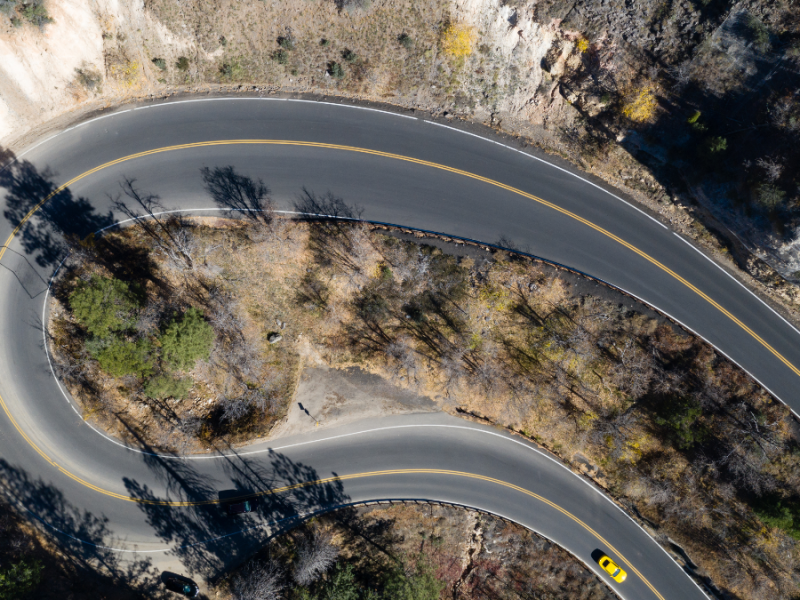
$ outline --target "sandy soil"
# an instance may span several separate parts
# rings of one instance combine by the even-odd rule
[[[427,398],[395,386],[379,376],[367,373],[356,368],[342,369],[330,369],[323,367],[307,367],[302,373],[295,397],[284,420],[271,431],[268,439],[274,439],[303,433],[317,429],[336,427],[363,419],[392,415],[442,411],[438,404]]]
[[[47,9],[55,21],[40,30],[30,25],[14,28],[6,17],[0,17],[0,145],[16,150],[86,114],[133,100],[145,100],[182,93],[329,94],[408,107],[449,118],[455,116],[521,136],[552,153],[558,154],[625,191],[699,245],[763,296],[772,299],[791,321],[800,322],[800,290],[780,277],[778,273],[744,246],[735,248],[736,260],[696,219],[724,231],[708,211],[667,196],[664,188],[621,146],[613,146],[604,160],[589,164],[557,132],[581,127],[574,94],[559,91],[560,81],[580,60],[575,48],[576,33],[560,29],[558,22],[538,23],[530,6],[496,0],[374,0],[367,11],[337,11],[334,3],[302,0],[244,3],[233,0],[135,0],[127,3],[116,0],[48,0]],[[441,59],[437,41],[441,25],[449,20],[474,26],[478,47],[469,65]],[[365,59],[368,69],[348,64],[351,76],[338,83],[325,72],[326,61],[339,60],[346,49]],[[297,41],[286,65],[275,60],[278,39],[287,36]],[[406,52],[395,39],[405,29],[414,34],[414,46]],[[189,67],[176,69],[176,58],[189,57]],[[79,71],[98,79],[89,85]],[[153,63],[153,59],[165,60],[163,70]],[[231,75],[221,75],[227,64]],[[321,38],[332,43],[323,48]]]

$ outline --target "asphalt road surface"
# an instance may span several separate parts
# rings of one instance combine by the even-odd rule
[[[233,165],[240,173],[263,179],[281,208],[291,211],[305,189],[320,195],[328,192],[364,209],[361,217],[490,242],[504,238],[534,254],[590,274],[632,293],[694,330],[743,367],[797,412],[800,353],[798,332],[738,282],[663,225],[602,188],[526,153],[416,118],[321,103],[250,99],[220,99],[165,104],[121,112],[74,127],[24,153],[13,168],[0,172],[0,189],[5,218],[0,220],[0,239],[5,240],[36,205],[60,185],[70,184],[29,217],[0,259],[0,392],[6,417],[0,419],[0,459],[9,492],[66,542],[115,565],[147,560],[159,568],[178,565],[188,573],[213,574],[238,561],[263,540],[266,524],[318,507],[372,499],[428,498],[473,506],[513,519],[560,543],[601,574],[594,558],[599,550],[618,560],[631,575],[623,585],[601,575],[624,598],[703,598],[702,592],[646,533],[593,487],[527,445],[451,417],[405,417],[360,424],[341,433],[364,432],[339,438],[329,431],[314,443],[274,449],[256,447],[190,460],[166,458],[124,448],[87,427],[63,395],[51,373],[43,347],[42,322],[47,282],[63,255],[59,231],[83,236],[120,220],[110,209],[124,179],[134,179],[138,190],[159,196],[166,208],[215,215],[219,208],[203,189],[199,168]],[[240,520],[225,518],[216,502],[241,491],[264,492],[288,485],[297,487],[267,496],[260,514]]]

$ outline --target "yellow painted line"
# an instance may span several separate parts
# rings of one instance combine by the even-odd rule
[[[76,182],[106,168],[139,158],[172,151],[226,145],[274,145],[299,146],[355,152],[398,160],[437,169],[459,175],[497,187],[529,199],[554,210],[591,228],[627,248],[674,278],[699,296],[727,317],[759,343],[799,377],[800,370],[754,331],[729,311],[693,284],[648,254],[618,236],[582,217],[553,203],[503,183],[466,171],[440,164],[411,157],[363,148],[333,144],[287,140],[245,140],[224,140],[192,143],[158,148],[119,158],[96,167],[77,176],[53,191],[32,208],[13,231],[0,251],[0,261],[15,236],[33,215],[44,203]]]
[[[730,312],[690,282],[651,256],[611,232],[576,214],[541,198],[500,182],[466,171],[440,164],[411,157],[362,148],[333,144],[287,140],[221,140],[162,147],[122,157],[95,167],[77,176],[55,189],[30,210],[12,232],[0,250],[0,261],[15,237],[36,212],[50,199],[82,179],[109,167],[140,158],[172,151],[227,145],[275,145],[308,147],[353,152],[393,159],[437,169],[479,181],[527,198],[556,211],[591,228],[625,247],[668,274],[702,298],[726,316],[800,377],[800,370],[756,333]],[[507,487],[528,495],[554,508],[587,530],[619,557],[636,575],[640,577],[659,599],[664,599],[633,565],[587,524],[554,503],[534,493],[509,483],[479,475],[453,471],[431,470],[397,470],[349,475],[296,484],[263,492],[262,495],[279,493],[303,487],[350,479],[384,475],[421,473],[454,475],[479,479]],[[181,502],[137,499],[103,489],[88,482],[63,468],[50,458],[21,428],[0,395],[0,405],[14,426],[26,441],[43,459],[69,478],[99,493],[122,500],[140,503],[170,506],[185,506],[215,503],[219,501]]]
[[[526,495],[537,500],[558,511],[587,531],[612,552],[634,573],[643,581],[659,600],[666,600],[657,590],[622,553],[591,527],[570,512],[540,495],[519,486],[494,478],[466,472],[438,469],[398,469],[367,472],[336,476],[288,485],[259,492],[251,495],[225,500],[177,501],[141,499],[109,491],[89,483],[59,466],[42,452],[28,436],[22,432],[17,423],[11,416],[5,403],[0,396],[0,403],[16,428],[47,462],[75,481],[104,495],[117,499],[140,504],[161,506],[180,507],[211,505],[257,496],[269,496],[304,488],[338,482],[373,477],[407,475],[445,475],[479,480],[504,487]]]

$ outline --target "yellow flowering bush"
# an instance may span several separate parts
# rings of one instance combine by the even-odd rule
[[[475,28],[471,26],[462,24],[450,24],[444,30],[442,34],[441,43],[442,48],[446,54],[452,57],[465,57],[470,55],[473,50],[473,45],[477,37]]]
[[[588,50],[589,46],[589,44],[588,40],[584,38],[580,38],[576,43],[576,47],[580,53],[584,53]]]
[[[650,120],[654,114],[658,103],[652,86],[644,86],[631,95],[630,99],[624,106],[622,111],[624,116],[635,122],[644,122]]]
[[[112,65],[110,70],[112,76],[120,82],[126,87],[133,87],[138,83],[141,71],[141,64],[136,61],[125,61],[125,62]]]

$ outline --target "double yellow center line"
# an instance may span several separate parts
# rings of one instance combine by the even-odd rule
[[[739,319],[700,289],[653,257],[618,236],[588,220],[553,203],[501,182],[466,171],[444,165],[407,156],[363,148],[334,144],[288,140],[269,140],[243,139],[201,142],[162,147],[126,156],[102,164],[77,176],[55,189],[30,210],[15,228],[0,251],[0,261],[17,234],[41,207],[49,200],[77,182],[109,167],[141,158],[174,151],[230,145],[260,145],[297,146],[360,153],[420,165],[472,179],[508,191],[536,202],[579,222],[613,240],[646,260],[685,286],[726,316],[800,377],[800,370],[773,347]],[[455,476],[481,480],[508,488],[529,496],[558,511],[582,527],[615,554],[639,577],[660,600],[664,600],[662,596],[623,555],[594,530],[574,515],[543,497],[513,484],[489,477],[464,472],[430,469],[404,469],[353,474],[295,484],[262,492],[262,495],[276,494],[300,488],[359,478],[382,476],[424,474]],[[166,506],[185,506],[215,503],[219,501],[183,502],[139,499],[109,491],[94,485],[72,473],[56,463],[23,431],[9,410],[4,400],[0,396],[0,405],[14,426],[30,446],[46,461],[59,471],[83,486],[110,497],[125,501]]]
[[[75,177],[49,194],[30,210],[13,231],[0,251],[0,260],[13,239],[30,218],[50,199],[78,181],[109,167],[140,158],[173,151],[229,145],[265,145],[296,146],[345,151],[377,156],[424,166],[451,173],[482,182],[524,197],[558,212],[585,225],[620,244],[646,260],[681,283],[727,317],[765,348],[799,377],[800,370],[765,340],[733,314],[693,284],[659,261],[640,249],[602,227],[580,216],[553,203],[519,189],[489,178],[441,164],[412,157],[369,149],[343,145],[289,140],[243,140],[223,140],[183,144],[158,148],[122,157],[95,167]]]

